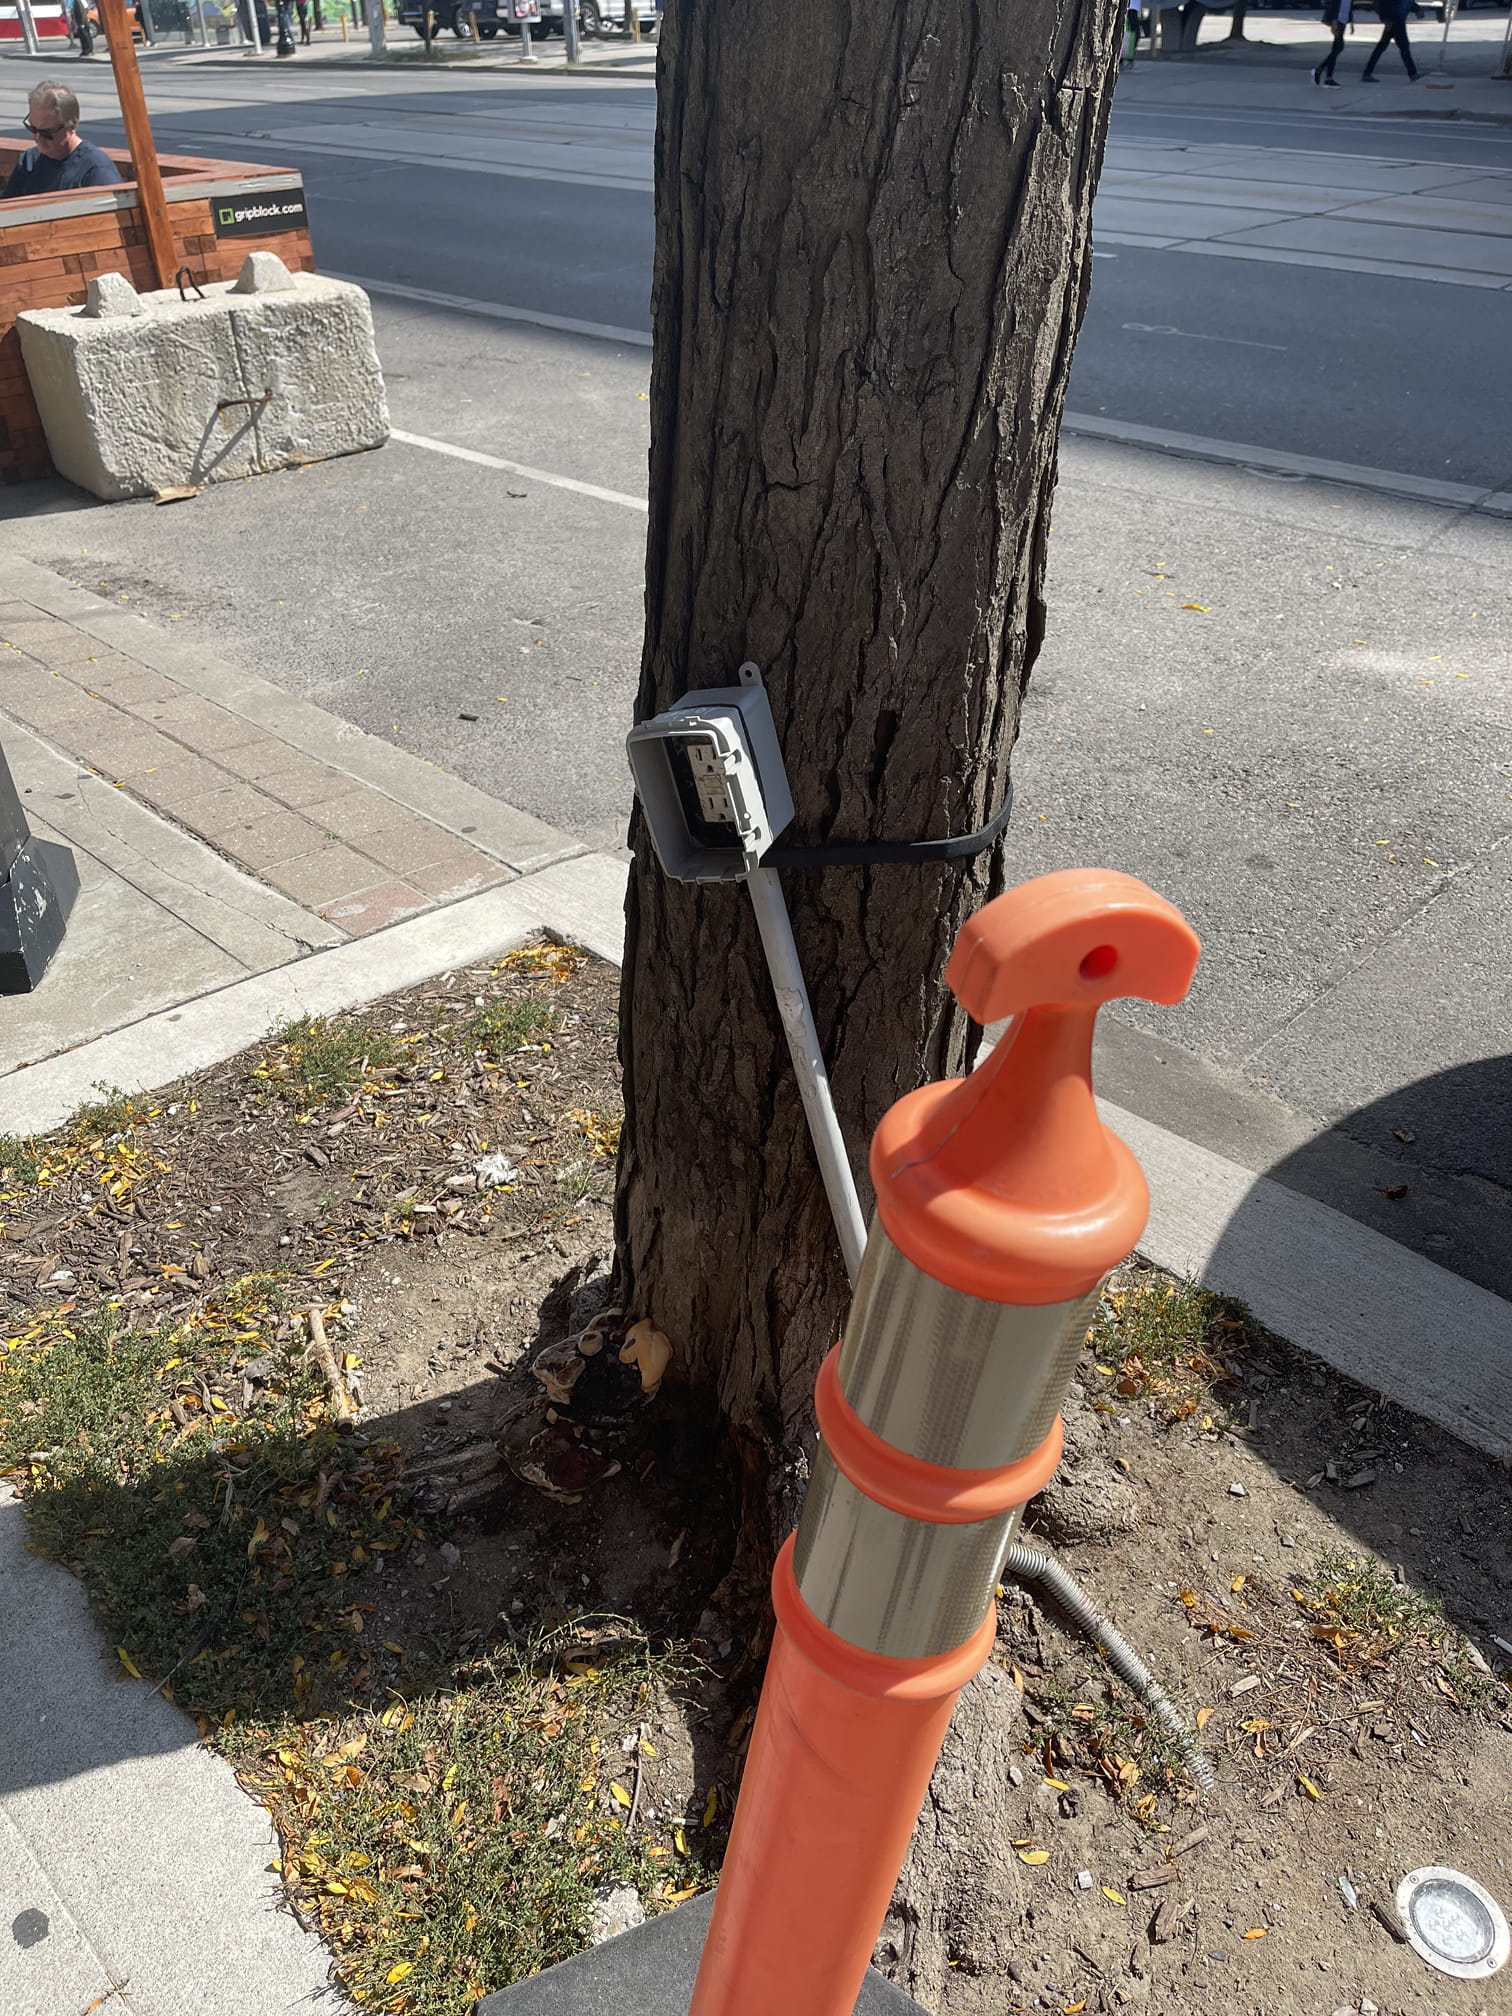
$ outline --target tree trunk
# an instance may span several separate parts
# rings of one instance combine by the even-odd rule
[[[793,787],[796,843],[936,837],[979,829],[1003,799],[1020,700],[1044,629],[1041,594],[1060,414],[1090,271],[1090,220],[1125,10],[1114,0],[668,0],[661,35],[647,617],[638,719],[695,687],[729,684],[746,657],[763,667]],[[714,1390],[746,1475],[745,1537],[757,1558],[791,1526],[801,1494],[814,1374],[846,1310],[847,1287],[744,890],[667,881],[636,818],[622,1000],[626,1114],[615,1202],[628,1304],[669,1333],[683,1375]],[[973,1041],[941,987],[943,964],[962,919],[1002,885],[999,849],[964,867],[801,870],[784,877],[842,1122],[862,1181],[870,1132],[887,1105],[926,1077],[963,1068]]]

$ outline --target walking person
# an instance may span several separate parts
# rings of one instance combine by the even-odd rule
[[[1346,34],[1352,22],[1353,0],[1324,0],[1322,22],[1332,30],[1332,47],[1322,63],[1314,67],[1311,74],[1314,85],[1331,88],[1340,88],[1333,72],[1343,48]]]
[[[1415,81],[1420,76],[1412,54],[1407,32],[1407,19],[1412,0],[1374,0],[1383,25],[1381,37],[1366,63],[1362,76],[1362,82],[1376,81],[1374,73],[1379,60],[1393,41],[1397,44],[1410,81]]]

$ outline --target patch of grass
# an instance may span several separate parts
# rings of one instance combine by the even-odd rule
[[[605,1645],[598,1620],[572,1616],[553,1632],[449,1666],[372,1640],[363,1574],[420,1532],[404,1514],[397,1448],[337,1433],[322,1384],[307,1371],[281,1276],[246,1276],[176,1324],[132,1328],[109,1306],[85,1320],[49,1310],[0,1339],[0,1468],[23,1481],[33,1542],[82,1575],[124,1672],[153,1682],[188,1711],[269,1811],[281,1836],[281,1871],[305,1918],[320,1927],[351,1998],[393,2016],[470,2016],[479,1997],[578,1950],[597,1885],[628,1881],[654,1912],[707,1887],[723,1838],[712,1798],[699,1817],[631,1820],[641,1754],[621,1741],[694,1674],[689,1654],[654,1646],[621,1619]]]
[[[605,1194],[606,1184],[600,1169],[591,1157],[583,1157],[564,1165],[557,1178],[559,1194],[562,1205],[568,1208],[576,1208],[590,1198]]]
[[[471,1014],[466,1027],[473,1044],[494,1062],[532,1042],[538,1042],[550,1034],[554,1026],[553,1010],[545,1001],[499,998]]]
[[[370,1075],[390,1068],[403,1053],[391,1035],[366,1018],[334,1020],[323,1017],[306,1017],[281,1027],[249,1076],[276,1096],[299,1107],[333,1106],[349,1099]]]
[[[8,1134],[0,1134],[0,1192],[29,1188],[36,1184],[40,1165],[33,1143]]]
[[[98,1100],[81,1105],[70,1122],[67,1132],[76,1142],[123,1134],[145,1117],[145,1104],[119,1088],[99,1083],[93,1088],[101,1095]]]
[[[1167,1425],[1188,1420],[1215,1404],[1213,1391],[1228,1377],[1227,1362],[1259,1342],[1261,1334],[1244,1304],[1188,1283],[1175,1283],[1153,1272],[1102,1296],[1088,1340],[1097,1362],[1092,1401],[1099,1403],[1098,1384],[1107,1379],[1117,1400],[1149,1400]],[[1203,1427],[1216,1425],[1211,1417],[1200,1420]]]
[[[0,1364],[0,1468],[22,1473],[34,1543],[80,1573],[127,1668],[173,1684],[166,1692],[207,1726],[337,1698],[364,1668],[359,1574],[415,1531],[396,1504],[397,1448],[387,1442],[360,1446],[334,1428],[322,1383],[304,1367],[298,1339],[287,1337],[278,1278],[252,1275],[211,1300],[180,1324],[129,1328],[118,1308],[100,1307],[86,1318],[50,1313],[4,1340]]]
[[[537,1643],[516,1655],[477,1661],[463,1690],[411,1700],[397,1693],[380,1715],[321,1727],[292,1723],[247,1748],[242,1780],[271,1806],[280,1825],[283,1872],[306,1917],[317,1922],[337,1955],[337,1975],[356,2001],[400,2015],[468,2016],[479,1997],[568,1956],[580,1947],[595,1887],[609,1880],[632,1883],[652,1910],[693,1894],[710,1879],[695,1844],[695,1827],[627,1831],[637,1761],[611,1739],[643,1713],[656,1687],[676,1678],[678,1656],[655,1653],[643,1640],[602,1661],[558,1660]]]
[[[1294,1592],[1295,1598],[1312,1621],[1313,1635],[1331,1646],[1340,1665],[1348,1671],[1380,1666],[1410,1648],[1434,1655],[1454,1634],[1437,1602],[1397,1582],[1385,1564],[1371,1556],[1326,1549],[1316,1560],[1310,1586]]]
[[[1161,1824],[1163,1800],[1168,1813],[1170,1800],[1179,1796],[1188,1776],[1186,1760],[1173,1733],[1137,1700],[1104,1681],[1076,1695],[1060,1681],[1050,1680],[1036,1693],[1035,1705],[1042,1715],[1034,1744],[1049,1779],[1064,1781],[1077,1770],[1099,1777],[1134,1819],[1149,1828]]]

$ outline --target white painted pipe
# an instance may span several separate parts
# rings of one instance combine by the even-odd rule
[[[866,1245],[866,1224],[834,1105],[826,1068],[778,872],[760,866],[746,879],[812,1139],[851,1287],[855,1287]]]

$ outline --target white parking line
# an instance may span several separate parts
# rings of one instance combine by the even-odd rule
[[[368,292],[456,310],[493,319],[523,323],[648,348],[653,344],[650,332],[558,316],[546,312],[493,303],[393,282],[381,281],[358,276],[330,273],[326,277],[346,281],[361,287]]]
[[[393,428],[389,438],[394,441],[576,493],[643,513],[648,511],[647,500],[563,475],[547,472],[478,451]]]

